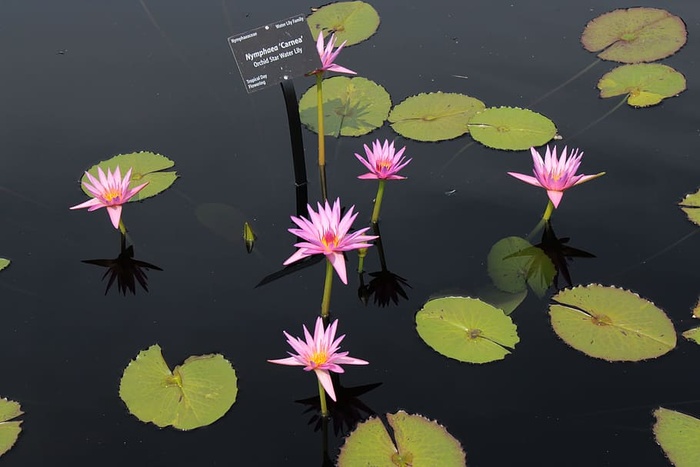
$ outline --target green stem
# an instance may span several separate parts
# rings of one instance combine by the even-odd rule
[[[378,221],[382,201],[384,193],[385,184],[385,180],[380,179],[377,194],[375,198],[374,208],[373,211],[371,221],[375,225]]]
[[[331,293],[333,277],[333,267],[330,261],[327,258],[326,263],[326,274],[325,278],[323,295],[321,309],[321,315],[324,319],[329,317],[330,311],[330,305]]]
[[[325,140],[324,125],[323,102],[322,90],[323,72],[316,73],[317,103],[318,141],[318,161],[321,186],[322,199],[327,201],[327,191],[325,175]]]
[[[125,224],[124,224],[122,219],[120,219],[119,222],[119,226],[118,226],[120,231],[122,235],[126,235],[126,229]]]
[[[543,215],[542,218],[545,222],[549,221],[553,212],[555,208],[551,200],[549,200],[547,206]]]
[[[361,274],[364,270],[364,260],[367,254],[367,248],[362,248],[358,249],[358,267],[357,272]]]
[[[318,381],[319,394],[320,400],[321,412],[321,416],[325,418],[329,415],[326,399],[326,394],[324,389],[319,379]]]

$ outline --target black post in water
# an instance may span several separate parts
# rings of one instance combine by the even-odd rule
[[[296,190],[296,194],[297,216],[307,215],[308,194],[308,190],[303,141],[298,104],[295,90],[292,79],[286,79],[280,83],[283,91],[287,112],[293,160],[294,175]]]

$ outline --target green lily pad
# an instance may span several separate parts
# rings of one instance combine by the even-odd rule
[[[646,107],[658,104],[665,98],[676,96],[686,89],[686,81],[684,76],[669,66],[658,64],[636,64],[617,67],[604,75],[597,84],[601,97],[605,98],[628,94],[627,102],[631,107]]]
[[[379,418],[372,418],[357,425],[356,429],[346,438],[338,459],[338,467],[370,466],[375,467],[466,467],[466,456],[459,442],[443,426],[420,415],[412,415],[399,410],[396,414],[385,415],[394,434],[395,444],[392,440],[384,425]]]
[[[700,327],[696,327],[688,330],[682,333],[682,336],[689,340],[691,340],[698,344],[700,344]]]
[[[654,427],[654,434],[657,442],[661,447],[668,458],[676,467],[696,467],[700,465],[700,430],[700,419],[675,411],[663,408],[659,408],[654,413],[656,420]]]
[[[549,305],[550,317],[554,330],[559,337],[572,347],[590,356],[610,361],[636,361],[658,357],[672,350],[676,345],[676,332],[670,319],[652,303],[631,292],[617,288],[591,284],[561,291],[551,299],[556,303]]]
[[[541,249],[533,246],[525,239],[518,237],[507,237],[500,240],[493,245],[487,257],[487,272],[496,287],[504,292],[515,293],[525,291],[528,284],[538,296],[542,297],[552,283],[556,270],[551,260]]]
[[[4,269],[12,262],[9,260],[4,258],[0,258],[0,270]]]
[[[700,225],[700,189],[692,194],[688,194],[679,204],[681,208],[686,214],[689,220],[698,225]],[[698,306],[700,309],[700,300]]]
[[[370,4],[360,1],[352,1],[348,2],[338,2],[329,4],[318,9],[306,19],[315,40],[318,36],[318,32],[323,32],[325,36],[331,33],[335,33],[338,45],[347,40],[346,46],[354,45],[371,37],[378,29],[380,22],[380,18],[376,10]]]
[[[620,9],[606,13],[590,21],[586,26],[581,37],[581,41],[585,49],[592,52],[599,52],[598,57],[602,59],[626,63],[651,62],[665,58],[675,53],[686,43],[687,33],[684,22],[678,17],[662,9],[649,8]]]
[[[467,123],[472,116],[485,109],[485,105],[482,101],[463,94],[435,92],[437,93],[424,93],[409,97],[399,104],[395,106],[389,115],[389,120],[393,129],[404,137],[420,141],[437,141],[453,139],[470,131]]]
[[[510,107],[501,107],[499,108],[488,108],[474,115],[468,122],[470,134],[475,140],[488,147],[506,150],[523,150],[543,145],[556,136],[556,127],[552,121],[540,114],[530,110]]]
[[[4,399],[0,399],[0,457],[13,447],[21,431],[21,421],[10,421],[13,419],[23,414],[19,403],[2,398]]]
[[[465,297],[445,297],[428,301],[416,315],[417,330],[421,338],[432,348],[442,355],[464,362],[477,363],[485,363],[505,358],[519,341],[515,324],[503,311],[477,299]]]
[[[342,76],[338,76],[323,80],[322,89],[323,93],[324,133],[330,136],[360,136],[382,126],[388,115],[391,104],[390,96],[383,87],[372,81],[361,77],[350,78]],[[300,116],[302,122],[312,131],[318,133],[317,118],[317,107],[316,84],[304,93],[299,102]]]
[[[113,171],[119,166],[122,178],[131,167],[132,173],[130,187],[134,187],[146,182],[150,183],[129,201],[139,201],[163,192],[175,182],[177,175],[175,171],[162,172],[174,165],[173,161],[164,156],[150,152],[138,152],[118,155],[94,165],[87,171],[97,178],[97,168],[101,167],[106,174],[108,168]],[[81,183],[82,190],[89,196],[93,196],[85,188]],[[88,182],[87,176],[83,175],[80,182]]]
[[[171,425],[177,429],[188,430],[208,425],[222,417],[230,408],[237,398],[237,376],[230,363],[218,354],[188,357],[182,365],[177,367],[171,372],[163,358],[160,347],[156,344],[139,353],[135,360],[131,361],[125,370],[120,383],[120,397],[126,404],[131,413],[144,422],[151,422],[160,427]]]
[[[700,318],[700,299],[699,297],[698,301],[693,309],[692,314],[693,317],[696,318]]]

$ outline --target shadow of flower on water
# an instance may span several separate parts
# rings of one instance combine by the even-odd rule
[[[582,258],[595,258],[594,254],[567,245],[571,237],[557,238],[550,222],[546,222],[544,228],[541,240],[541,242],[534,247],[540,248],[549,258],[555,267],[556,273],[553,279],[554,288],[559,290],[558,281],[559,276],[562,275],[568,287],[573,286],[568,267],[568,262],[577,257]]]

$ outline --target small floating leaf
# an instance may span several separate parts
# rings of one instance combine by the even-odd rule
[[[554,330],[561,339],[574,348],[590,356],[611,361],[636,361],[658,357],[672,350],[676,345],[676,333],[672,323],[664,313],[652,303],[631,292],[617,288],[591,284],[561,291],[551,299],[556,303],[549,305],[550,317]]]
[[[404,467],[408,466],[419,467],[466,467],[466,456],[459,442],[443,426],[420,415],[412,415],[400,410],[396,414],[387,414],[387,419],[393,431],[395,445],[380,418],[372,418],[357,425],[356,429],[346,438],[338,459],[338,467],[370,466],[377,467]]]
[[[669,66],[658,64],[636,64],[617,67],[604,75],[597,84],[601,97],[606,98],[621,95],[628,94],[627,103],[634,107],[646,107],[658,104],[665,98],[676,96],[686,89],[686,81],[684,76]]]
[[[686,214],[689,220],[698,225],[700,225],[700,189],[692,194],[688,194],[679,204],[681,208]],[[700,300],[698,303],[698,309],[700,309]]]
[[[485,104],[479,100],[463,94],[437,92],[428,94],[424,93],[410,97],[394,107],[389,116],[389,120],[393,129],[402,136],[420,141],[437,141],[453,139],[470,131],[467,123],[471,117],[485,108]]]
[[[120,397],[126,404],[131,413],[144,422],[151,422],[160,427],[171,425],[182,430],[188,430],[208,425],[222,417],[230,408],[235,401],[237,393],[237,376],[231,365],[222,355],[216,354],[188,357],[182,365],[177,367],[171,372],[163,358],[160,347],[156,344],[140,353],[125,369],[120,386]]]
[[[653,413],[656,420],[654,427],[654,434],[657,442],[661,447],[671,462],[677,467],[696,467],[700,465],[700,424],[700,420],[696,418],[683,413],[663,408],[659,408]]]
[[[243,237],[245,244],[247,252],[250,253],[252,252],[254,247],[254,243],[256,239],[256,236],[248,222],[245,222],[243,229]]]
[[[506,107],[488,108],[478,113],[471,118],[468,123],[471,136],[477,141],[488,147],[509,150],[523,150],[543,145],[550,141],[556,134],[556,127],[552,121],[540,114],[527,109]]]
[[[0,270],[4,269],[5,268],[10,265],[10,260],[4,258],[0,258]]]
[[[686,42],[687,34],[684,22],[678,17],[662,9],[650,8],[631,8],[615,10],[596,17],[587,24],[581,37],[581,41],[585,49],[592,52],[603,51],[597,56],[602,59],[628,63],[649,62],[668,57],[680,49]]]
[[[21,421],[10,421],[13,419],[23,414],[19,403],[4,398],[0,400],[0,457],[13,447],[21,431]]]
[[[361,77],[351,78],[340,76],[323,80],[322,88],[323,93],[324,133],[330,136],[358,136],[366,134],[382,126],[388,115],[391,104],[390,96],[383,87],[372,81]],[[301,96],[299,104],[301,121],[312,131],[318,132],[317,119],[317,105],[316,86],[314,85]]]
[[[682,336],[689,340],[691,340],[698,344],[700,344],[700,327],[696,327],[698,328],[693,328],[686,331],[682,333]]]
[[[417,330],[420,336],[428,345],[441,354],[464,362],[483,363],[503,359],[519,341],[515,324],[499,309],[480,300],[466,297],[445,297],[428,301],[416,315]]]
[[[378,30],[380,18],[376,10],[370,4],[360,1],[330,3],[320,8],[306,18],[315,40],[320,30],[325,34],[335,33],[338,46],[347,40],[346,46],[354,45],[369,38]]]
[[[177,175],[175,171],[162,172],[174,165],[173,161],[164,156],[150,152],[137,152],[118,155],[94,165],[87,171],[97,178],[97,168],[101,167],[105,173],[109,169],[114,171],[118,165],[123,177],[131,167],[132,173],[130,187],[134,187],[147,181],[150,183],[129,201],[138,201],[155,195],[167,189],[175,182]],[[93,196],[85,188],[81,183],[82,190],[89,196]],[[84,174],[80,182],[89,182]]]

